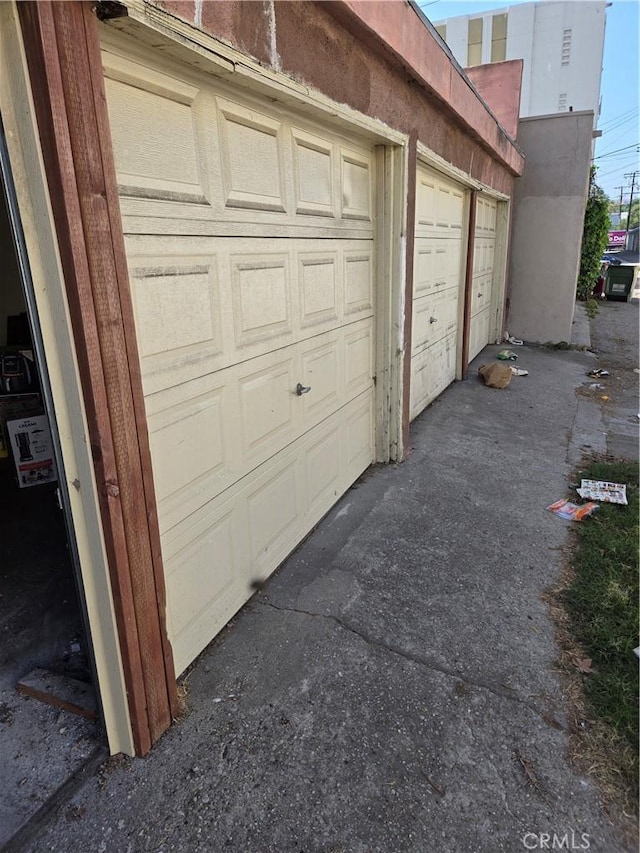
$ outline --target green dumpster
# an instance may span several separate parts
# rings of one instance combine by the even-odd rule
[[[607,272],[607,278],[605,286],[605,292],[606,298],[610,300],[627,301],[630,295],[634,277],[635,269],[635,265],[623,265],[615,266],[611,265]]]

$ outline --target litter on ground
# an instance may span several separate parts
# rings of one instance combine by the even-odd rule
[[[527,376],[529,373],[529,371],[525,369],[518,368],[514,366],[510,366],[510,369],[513,375],[520,376]]]
[[[506,388],[511,380],[512,374],[510,366],[495,363],[487,365],[481,365],[478,369],[478,374],[487,386],[501,389]]]
[[[607,377],[610,375],[608,371],[602,368],[597,368],[599,369],[594,369],[587,372],[587,376],[594,377]]]
[[[547,509],[553,512],[563,519],[575,521],[581,521],[590,515],[599,508],[598,504],[592,502],[582,505],[577,505],[565,499],[562,499],[548,506]]]
[[[581,498],[592,500],[623,505],[628,505],[626,494],[626,485],[604,481],[595,481],[582,479],[580,487],[576,491]]]
[[[501,351],[497,354],[497,358],[501,360],[518,360],[518,355],[510,350],[506,349]]]
[[[523,340],[518,339],[512,336],[507,332],[505,332],[505,336],[504,340],[512,345],[521,346],[523,345]]]

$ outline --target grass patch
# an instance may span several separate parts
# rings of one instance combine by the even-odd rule
[[[593,672],[584,677],[584,691],[591,713],[606,725],[622,748],[610,759],[619,764],[615,769],[634,793],[638,791],[638,722],[639,661],[633,651],[638,644],[638,522],[640,507],[638,491],[638,467],[637,463],[597,461],[590,463],[581,475],[589,479],[627,483],[628,507],[603,503],[593,517],[575,526],[577,544],[572,559],[573,578],[564,591],[563,597],[572,634],[593,662]]]
[[[590,319],[594,319],[597,315],[599,311],[599,305],[597,299],[589,298],[585,304],[585,308],[587,315]]]

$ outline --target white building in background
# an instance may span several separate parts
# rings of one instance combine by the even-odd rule
[[[475,15],[453,17],[433,24],[462,67],[514,59],[524,59],[520,117],[551,114],[556,112],[592,110],[597,121],[600,110],[600,86],[603,57],[606,9],[609,4],[600,0],[569,0],[565,3],[546,0],[507,7]]]

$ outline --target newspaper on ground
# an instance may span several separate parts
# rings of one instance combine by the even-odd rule
[[[581,521],[590,515],[599,508],[598,504],[591,502],[583,505],[579,505],[572,503],[565,499],[561,499],[546,508],[553,512],[563,519],[575,521]]]
[[[585,499],[624,505],[628,504],[626,493],[626,485],[622,484],[603,481],[595,481],[582,479],[580,488],[576,489],[578,494]]]

